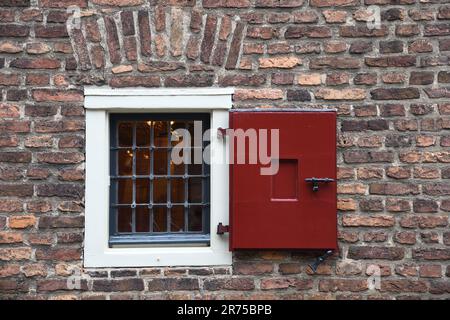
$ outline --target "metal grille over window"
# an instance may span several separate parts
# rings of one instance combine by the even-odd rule
[[[209,165],[203,160],[204,150],[208,142],[203,139],[203,135],[210,125],[209,114],[172,114],[115,114],[111,116],[111,131],[110,214],[110,245],[190,243],[195,244],[209,244]]]

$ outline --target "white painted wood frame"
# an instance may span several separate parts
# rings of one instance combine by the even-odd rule
[[[228,244],[228,235],[217,235],[215,231],[219,222],[228,224],[229,216],[229,169],[227,164],[217,160],[222,158],[226,152],[227,144],[215,134],[219,127],[228,128],[228,111],[232,106],[233,88],[169,89],[144,89],[138,88],[114,89],[107,87],[85,87],[86,127],[86,173],[84,266],[88,268],[93,267],[140,267],[163,266],[202,266],[231,265],[232,257]],[[211,114],[211,133],[210,198],[210,223],[211,237],[210,246],[146,247],[112,248],[108,247],[109,229],[109,114],[121,112],[133,113],[168,112],[207,112]]]

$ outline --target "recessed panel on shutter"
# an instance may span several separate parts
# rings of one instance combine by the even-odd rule
[[[260,129],[267,129],[267,141],[271,141],[269,131],[275,129],[279,130],[279,162],[277,174],[271,175],[261,175],[261,168],[269,167],[260,163],[250,164],[247,153],[245,164],[238,164],[237,142],[234,146],[234,153],[230,170],[230,249],[335,249],[337,245],[336,173],[336,113],[331,111],[232,111],[230,114],[230,128],[244,131],[251,129],[261,133]],[[248,153],[250,144],[247,139],[244,151]]]

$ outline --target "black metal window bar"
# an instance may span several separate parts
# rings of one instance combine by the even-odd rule
[[[110,233],[109,246],[157,244],[161,245],[178,243],[183,244],[209,245],[210,237],[210,167],[205,161],[194,163],[195,152],[201,149],[202,158],[207,141],[202,141],[200,145],[194,145],[194,121],[202,121],[202,134],[210,127],[210,115],[201,113],[182,114],[178,113],[157,113],[153,114],[111,114],[110,119]],[[191,134],[191,162],[175,166],[171,158],[171,152],[179,141],[171,141],[172,132],[179,128],[187,129]]]

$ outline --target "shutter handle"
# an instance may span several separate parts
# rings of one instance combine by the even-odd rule
[[[305,181],[309,183],[312,183],[312,191],[317,192],[319,189],[319,183],[330,183],[335,181],[334,179],[330,178],[317,178],[314,177],[310,178],[306,178]]]
[[[221,235],[225,233],[228,233],[229,231],[229,227],[228,225],[224,225],[220,222],[217,227],[217,234]]]

